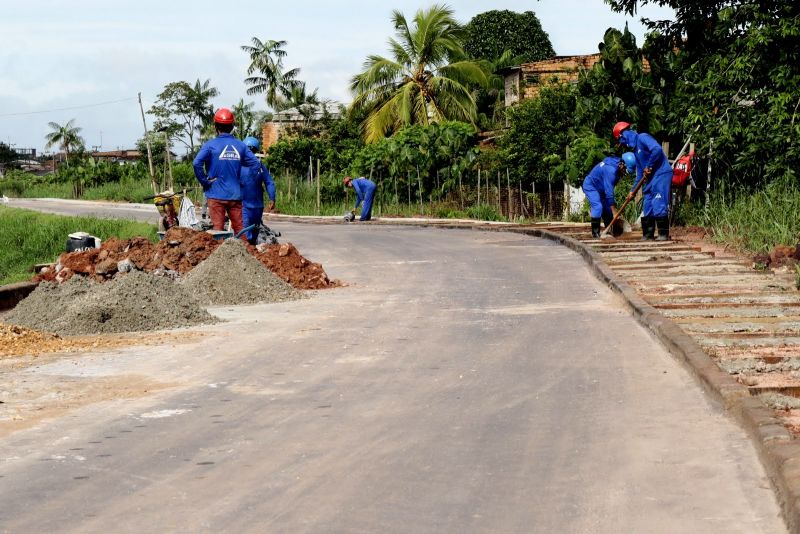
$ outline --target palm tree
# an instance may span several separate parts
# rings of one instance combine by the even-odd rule
[[[279,95],[277,101],[273,107],[276,112],[294,108],[300,108],[305,105],[317,105],[321,103],[318,93],[318,88],[311,93],[307,93],[305,82],[299,82],[290,89],[286,95]]]
[[[200,123],[195,127],[201,134],[208,125],[213,123],[214,110],[210,100],[220,95],[217,88],[210,85],[210,79],[206,79],[203,83],[197,78],[193,88],[193,97],[200,107],[199,111]]]
[[[47,142],[46,147],[48,149],[56,145],[65,152],[67,166],[69,164],[69,159],[70,149],[74,148],[78,149],[84,146],[84,139],[79,135],[82,128],[74,126],[75,119],[70,119],[66,124],[61,125],[55,122],[49,122],[48,125],[53,131],[46,135]]]
[[[255,104],[251,102],[246,104],[242,98],[232,109],[235,119],[235,132],[237,132],[237,136],[243,138],[254,134],[255,126],[255,113],[253,110]],[[260,137],[258,134],[256,137]]]
[[[476,105],[470,86],[486,84],[486,76],[479,64],[465,59],[462,45],[463,29],[454,18],[452,9],[445,5],[435,5],[427,10],[417,10],[411,28],[403,14],[396,10],[391,15],[397,36],[389,41],[392,58],[372,54],[365,62],[363,72],[353,77],[350,86],[355,98],[351,108],[356,112],[365,111],[367,117],[362,126],[367,142],[375,142],[397,128],[416,123],[427,124],[444,120],[460,120],[474,124],[476,119]]]
[[[297,67],[283,73],[283,58],[288,54],[283,48],[288,43],[284,40],[278,41],[272,40],[262,41],[256,37],[252,37],[251,41],[252,45],[245,45],[240,48],[250,56],[251,62],[247,70],[248,77],[243,81],[250,86],[247,90],[247,95],[265,94],[267,104],[273,108],[281,96],[288,98],[291,90],[298,82],[297,77],[300,71]]]

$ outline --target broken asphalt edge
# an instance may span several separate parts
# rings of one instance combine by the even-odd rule
[[[719,404],[738,421],[751,439],[767,475],[771,481],[789,532],[800,534],[800,442],[796,442],[780,421],[761,400],[751,395],[748,389],[719,367],[692,337],[647,302],[606,264],[601,255],[585,244],[568,236],[549,231],[545,228],[511,224],[485,224],[480,222],[400,219],[383,219],[368,224],[474,230],[517,233],[547,239],[567,247],[580,255],[596,277],[614,292],[621,295],[632,315],[643,326],[691,373],[712,400]],[[330,222],[308,217],[284,217],[275,220],[310,223]],[[342,224],[341,219],[337,218],[336,224]],[[343,223],[353,225],[358,223]]]

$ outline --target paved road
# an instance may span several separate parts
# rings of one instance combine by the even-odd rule
[[[97,377],[142,377],[174,385],[171,389],[136,400],[121,400],[88,406],[0,441],[0,527],[9,532],[201,531],[313,532],[785,532],[763,471],[744,433],[705,398],[695,383],[625,311],[615,297],[592,277],[576,254],[543,240],[506,234],[387,227],[290,225],[274,224],[310,258],[322,262],[330,274],[352,284],[299,302],[213,310],[231,321],[204,329],[214,334],[190,345],[133,348],[109,355],[74,357],[26,371],[59,379],[91,380]]]

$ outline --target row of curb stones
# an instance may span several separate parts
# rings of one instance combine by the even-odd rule
[[[780,421],[762,401],[750,394],[747,388],[722,369],[707,355],[696,341],[642,298],[634,289],[614,273],[599,254],[586,245],[572,238],[541,228],[519,225],[489,225],[478,223],[464,223],[384,219],[369,224],[511,232],[547,239],[567,247],[579,254],[587,263],[596,277],[611,289],[622,296],[632,314],[640,324],[649,330],[675,358],[686,367],[712,399],[723,407],[738,420],[750,437],[776,492],[789,532],[800,534],[800,442],[795,441]],[[341,221],[323,220],[319,218],[283,216],[279,220],[290,222],[341,224]]]

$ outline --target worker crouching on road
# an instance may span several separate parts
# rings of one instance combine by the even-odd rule
[[[632,153],[628,152],[621,157],[613,156],[607,157],[601,162],[596,165],[583,181],[582,188],[590,205],[592,237],[597,238],[601,237],[600,228],[601,218],[606,229],[617,214],[617,208],[614,193],[615,187],[624,173],[633,173],[636,167],[636,159]]]
[[[234,116],[228,108],[221,108],[214,114],[214,125],[218,136],[203,145],[193,162],[195,176],[202,187],[208,200],[208,208],[214,230],[223,230],[226,216],[230,219],[234,235],[243,229],[242,206],[241,177],[241,167],[258,168],[261,164],[245,144],[231,134],[234,124]],[[245,241],[247,236],[241,236]]]
[[[264,195],[265,189],[270,201],[268,210],[272,212],[275,208],[276,188],[270,172],[261,162],[258,167],[248,167],[241,170],[243,224],[245,228],[258,223],[256,227],[248,232],[248,241],[255,246],[264,210]],[[250,136],[244,139],[245,144],[254,154],[259,150],[260,142],[254,137]]]
[[[363,177],[354,179],[348,176],[344,178],[344,185],[347,187],[352,187],[355,191],[357,198],[352,212],[353,214],[362,202],[363,202],[360,218],[361,222],[371,220],[372,211],[372,207],[376,189],[376,184],[370,180]]]
[[[630,123],[620,122],[614,126],[613,134],[620,144],[633,150],[637,163],[637,177],[632,190],[627,198],[632,198],[634,189],[640,181],[645,180],[642,189],[644,202],[641,222],[643,235],[642,240],[654,240],[655,228],[659,228],[657,241],[669,241],[669,205],[672,176],[672,169],[659,143],[650,135],[646,133],[638,133],[632,129]]]

